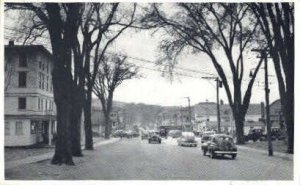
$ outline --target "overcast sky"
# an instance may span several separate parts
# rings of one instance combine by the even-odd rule
[[[115,100],[130,102],[141,102],[149,104],[168,105],[187,105],[187,99],[183,97],[190,97],[192,105],[193,104],[206,101],[216,101],[216,84],[214,80],[209,80],[201,79],[202,76],[211,76],[205,74],[208,73],[217,74],[210,60],[206,55],[202,54],[195,55],[191,54],[184,54],[180,57],[178,67],[181,68],[187,68],[193,70],[203,72],[199,73],[189,72],[185,70],[175,69],[178,72],[197,77],[198,78],[193,78],[179,75],[175,75],[173,82],[167,77],[162,77],[162,72],[141,68],[141,72],[144,76],[144,78],[134,79],[126,81],[116,90],[115,96]],[[132,31],[128,31],[119,38],[113,49],[120,52],[126,53],[130,56],[141,58],[148,60],[155,61],[160,54],[157,48],[161,39],[157,35],[152,37],[149,31],[136,32]],[[263,102],[265,97],[263,84],[264,80],[264,71],[260,70],[254,87],[251,102],[256,103]],[[271,76],[270,79],[271,82],[270,87],[270,102],[271,102],[279,98],[275,76]],[[129,58],[127,61],[150,68],[158,69],[157,66],[135,60]],[[224,102],[228,102],[224,88],[220,88],[220,99],[224,100]],[[249,71],[245,70],[244,83],[247,84],[249,80]],[[249,61],[249,66],[253,66],[259,59],[252,59]],[[269,74],[275,74],[270,61],[269,69],[270,67]]]
[[[217,76],[216,72],[209,58],[203,54],[193,54],[186,52],[180,56],[178,66],[180,68],[185,68],[196,71],[201,71],[197,73],[186,70],[174,69],[179,73],[190,76],[194,78],[175,74],[172,82],[169,77],[164,77],[159,69],[159,67],[154,64],[130,58],[128,58],[128,62],[133,63],[139,66],[142,77],[126,81],[117,88],[114,96],[114,100],[128,102],[163,105],[187,106],[187,99],[184,97],[190,97],[191,105],[205,101],[216,102],[216,88],[214,80],[209,80],[201,79],[201,77],[210,76],[206,73],[215,74]],[[113,52],[119,52],[126,54],[130,57],[140,58],[150,61],[156,61],[160,55],[160,51],[157,49],[159,44],[162,39],[159,34],[151,35],[151,31],[143,31],[137,32],[133,30],[127,30],[118,39],[109,50]],[[252,103],[259,103],[265,100],[263,81],[264,83],[264,71],[260,70],[255,83],[251,100]],[[270,87],[270,103],[279,98],[277,84],[275,76],[271,76],[270,79],[271,82]],[[249,69],[255,66],[258,61],[254,56],[245,62],[244,82],[242,83],[247,84],[249,80]],[[220,88],[220,99],[227,103],[227,97],[224,88]],[[14,20],[6,19],[5,22],[5,26],[11,27]],[[272,63],[270,61],[269,70],[269,74],[273,75],[275,74]],[[219,60],[223,57],[220,50],[218,54]],[[13,34],[8,34],[9,37],[13,38]],[[224,72],[230,72],[227,67]],[[11,16],[12,19],[17,18],[17,16]],[[7,45],[8,41],[6,37],[5,41]],[[230,78],[228,82],[232,83]]]

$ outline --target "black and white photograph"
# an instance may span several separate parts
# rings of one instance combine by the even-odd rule
[[[294,35],[299,18],[295,14],[299,1],[237,2],[213,1],[183,2],[175,1],[165,2],[81,1],[72,2],[59,0],[54,2],[32,1],[1,1],[1,60],[3,115],[1,119],[3,136],[2,159],[3,177],[1,184],[11,183],[20,184],[31,181],[42,183],[52,179],[59,183],[65,181],[92,180],[106,183],[128,181],[160,182],[169,184],[188,181],[193,183],[218,182],[224,184],[238,184],[244,181],[251,183],[299,184],[299,143],[295,138],[299,137],[297,130],[297,98],[298,86],[295,60],[299,59],[294,47],[299,47]]]

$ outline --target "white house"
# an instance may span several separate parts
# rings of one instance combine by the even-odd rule
[[[52,144],[53,135],[56,133],[56,122],[55,117],[56,113],[56,109],[53,97],[53,93],[51,72],[53,67],[52,55],[41,45],[27,45],[29,46],[14,45],[13,41],[10,41],[9,45],[5,45],[5,100],[4,104],[5,114],[5,146],[26,146],[38,143]]]

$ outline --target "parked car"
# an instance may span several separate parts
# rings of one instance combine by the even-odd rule
[[[284,140],[286,138],[286,134],[284,130],[277,127],[273,127],[275,128],[271,128],[271,133],[272,139]]]
[[[271,139],[274,140],[279,139],[277,140],[282,140],[286,139],[286,135],[285,131],[277,127],[273,127],[272,129],[271,127]],[[261,136],[260,141],[266,141],[267,139],[267,134],[263,134],[265,135]]]
[[[193,132],[182,132],[182,136],[177,139],[178,146],[192,146],[197,147],[197,141],[195,140],[195,136]]]
[[[245,141],[253,140],[251,141],[256,142],[257,140],[261,140],[261,138],[265,138],[267,136],[264,134],[264,130],[259,128],[253,128],[255,129],[250,129],[248,135],[245,136]]]
[[[136,131],[132,131],[132,136],[135,137],[139,137],[139,133]]]
[[[112,137],[126,137],[126,132],[123,130],[115,130],[117,131],[113,132]]]
[[[207,131],[201,132],[199,134],[200,137],[211,135],[216,134],[216,132],[212,130],[211,131]]]
[[[201,138],[201,143],[204,143],[208,141],[210,137],[210,135],[203,135]]]
[[[178,138],[182,135],[182,131],[180,130],[170,130],[168,134],[168,136],[172,137],[173,138]]]
[[[228,135],[222,134],[217,134],[209,136],[209,141],[206,142],[202,144],[201,148],[204,156],[208,153],[211,158],[215,158],[218,155],[222,156],[229,155],[233,158],[231,159],[235,159],[237,155],[237,147],[236,147],[232,137]]]
[[[144,140],[145,139],[149,139],[149,133],[142,133],[141,135],[141,139]]]
[[[154,143],[152,142],[156,143],[160,143],[159,144],[161,143],[161,139],[159,135],[155,134],[154,134],[150,136],[148,140],[148,143]]]
[[[134,132],[130,130],[125,132],[126,134],[127,139],[128,138],[132,138],[134,133],[132,133]]]

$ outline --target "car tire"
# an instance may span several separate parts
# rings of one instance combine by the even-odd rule
[[[212,151],[210,151],[210,158],[214,159],[215,157],[215,153]]]
[[[232,159],[235,159],[237,155],[238,154],[232,154],[231,158],[232,156]]]
[[[206,156],[206,152],[207,152],[204,148],[203,152],[203,156]]]

